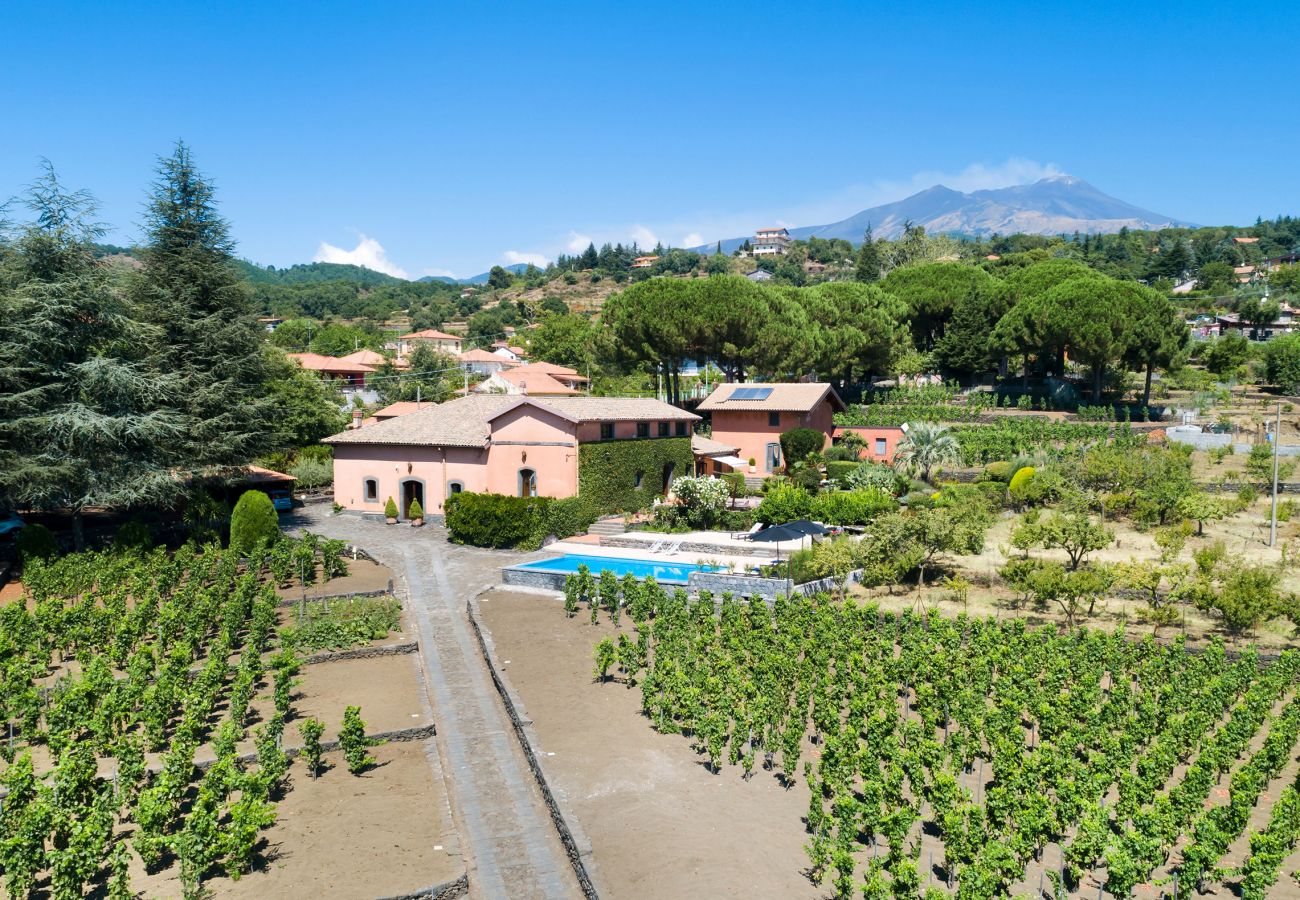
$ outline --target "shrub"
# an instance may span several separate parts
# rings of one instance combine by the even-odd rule
[[[301,487],[308,488],[322,487],[333,483],[333,465],[331,461],[306,458],[301,458],[289,468],[288,473],[293,476]]]
[[[384,508],[384,516],[389,519],[394,519],[398,518],[398,508],[393,498],[389,497],[386,502]]]
[[[138,519],[132,519],[119,528],[114,537],[113,546],[115,550],[146,550],[153,546],[153,540],[150,528],[142,521]]]
[[[826,463],[827,479],[842,487],[847,487],[847,480],[851,473],[857,470],[861,464],[857,461],[845,461],[833,460]]]
[[[1012,499],[1018,503],[1023,503],[1028,499],[1031,485],[1036,471],[1033,466],[1023,466],[1011,478],[1008,485],[1009,492]]]
[[[489,493],[461,492],[448,498],[445,505],[445,519],[450,539],[454,542],[479,547],[504,548],[515,547],[535,536],[544,520],[548,498],[536,497],[523,498]]]
[[[823,455],[825,460],[829,462],[851,462],[855,463],[860,460],[861,448],[844,443],[835,444],[825,450]]]
[[[852,490],[858,490],[870,488],[877,488],[896,496],[906,491],[907,482],[899,474],[889,467],[869,462],[862,462],[845,479],[845,486]]]
[[[922,491],[912,491],[908,493],[901,499],[901,503],[912,509],[924,509],[931,508],[934,504],[934,492],[930,490],[924,490]]]
[[[270,498],[266,493],[256,490],[248,490],[240,497],[232,513],[230,531],[230,549],[243,554],[249,554],[258,548],[273,544],[279,539],[280,533],[278,517]]]
[[[790,476],[791,482],[802,488],[811,495],[817,494],[820,490],[822,480],[820,470],[810,465],[796,470]]]
[[[417,499],[413,499],[408,509],[408,515],[410,519],[422,519],[424,516],[423,508]]]
[[[672,482],[671,489],[681,504],[683,517],[688,525],[695,528],[709,529],[715,526],[730,497],[729,486],[722,480],[706,476],[682,476]]]
[[[795,428],[781,434],[780,443],[787,467],[805,460],[814,453],[819,453],[825,444],[825,434],[815,429],[807,428]]]
[[[729,495],[732,499],[747,496],[748,492],[744,473],[740,472],[731,472],[722,476],[724,481],[728,484]]]
[[[48,560],[57,555],[59,549],[57,541],[52,531],[43,525],[39,524],[29,524],[20,531],[17,540],[17,550],[24,563],[36,559]]]
[[[812,517],[820,522],[836,525],[865,525],[881,514],[897,509],[898,505],[896,501],[890,494],[875,488],[846,492],[826,492],[814,498],[812,504]]]
[[[1264,349],[1265,377],[1268,383],[1276,385],[1283,391],[1289,394],[1300,392],[1300,334],[1291,334],[1274,338],[1267,343]]]
[[[356,706],[347,706],[339,733],[339,741],[345,755],[348,771],[354,775],[358,775],[370,768],[376,762],[367,752],[369,748],[381,743],[368,737],[365,732],[365,724],[360,715],[360,708]]]
[[[984,471],[985,478],[988,480],[1005,483],[1009,481],[1012,474],[1011,469],[1011,463],[1006,461],[995,461],[985,466]]]
[[[1006,505],[1008,494],[1008,489],[1006,484],[1000,481],[983,481],[975,485],[987,500],[993,508],[1000,508]]]
[[[772,486],[765,495],[755,513],[755,519],[767,525],[780,524],[808,517],[812,510],[812,498],[806,490],[796,485],[779,483]]]

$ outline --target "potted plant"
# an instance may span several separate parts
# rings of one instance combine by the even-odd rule
[[[398,510],[395,502],[391,496],[387,500],[384,508],[384,512],[387,524],[396,524],[398,520]]]
[[[408,516],[411,521],[410,524],[414,527],[421,527],[424,523],[424,516],[422,507],[417,498],[413,499],[408,510]]]
[[[756,459],[751,456],[748,460],[748,472],[753,475],[756,471]]]

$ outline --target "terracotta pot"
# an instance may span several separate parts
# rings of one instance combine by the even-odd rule
[[[392,525],[397,523],[398,519],[394,517],[386,518],[386,524]]]
[[[422,527],[424,524],[424,517],[411,520],[412,527]]]

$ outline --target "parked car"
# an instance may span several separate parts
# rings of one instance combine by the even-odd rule
[[[291,490],[275,490],[268,493],[273,505],[277,512],[291,511],[293,508],[293,498]]]
[[[0,538],[4,538],[15,537],[20,530],[24,528],[26,523],[14,512],[0,513]]]

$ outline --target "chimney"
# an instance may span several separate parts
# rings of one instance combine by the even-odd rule
[[[351,429],[355,430],[361,428],[364,414],[361,409],[354,409],[352,415],[352,420]]]

